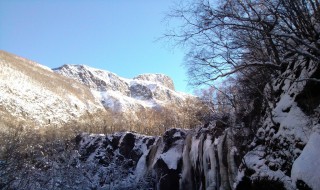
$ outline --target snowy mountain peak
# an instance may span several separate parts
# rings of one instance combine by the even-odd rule
[[[119,91],[123,93],[127,93],[122,89],[128,87],[130,82],[139,80],[156,84],[161,85],[174,91],[174,85],[172,80],[170,77],[163,74],[154,74],[150,73],[138,75],[132,79],[127,79],[119,76],[109,71],[97,69],[84,65],[73,65],[67,64],[58,68],[52,69],[56,72],[63,75],[68,77],[73,78],[82,83],[83,83],[93,89],[100,90],[112,90]]]
[[[127,94],[126,89],[127,91],[128,85],[125,81],[115,74],[111,72],[97,69],[89,67],[85,65],[62,65],[64,66],[54,69],[52,69],[56,72],[65,76],[76,80],[81,83],[82,83],[87,86],[91,89],[94,89],[100,91],[105,91],[110,90],[119,91],[124,94]]]
[[[64,65],[53,70],[57,73],[73,79],[89,87],[92,91],[96,98],[100,100],[104,104],[105,108],[123,112],[130,110],[136,110],[143,107],[148,108],[161,107],[168,103],[181,104],[186,98],[191,96],[186,94],[174,91],[174,85],[171,78],[163,74],[142,74],[130,79],[123,78],[111,72],[97,69],[82,65]]]
[[[172,90],[175,90],[173,82],[171,78],[163,74],[142,74],[132,78],[135,80],[141,80],[153,82],[160,84],[161,84],[166,87]]]

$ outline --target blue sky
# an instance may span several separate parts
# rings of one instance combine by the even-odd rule
[[[184,53],[181,49],[174,49],[163,40],[156,41],[166,30],[167,24],[164,20],[165,15],[177,0],[67,0],[0,0],[0,49],[16,54],[52,68],[58,67],[64,64],[83,64],[113,72],[123,77],[131,78],[141,73],[163,73],[169,75],[173,80],[178,91],[192,92],[187,85],[186,69],[182,66]]]

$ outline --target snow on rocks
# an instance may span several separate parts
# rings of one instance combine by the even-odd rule
[[[120,77],[115,74],[108,71],[101,70],[82,65],[64,65],[61,67],[54,69],[55,72],[70,78],[74,79],[90,88],[98,101],[101,101],[105,108],[118,112],[133,112],[140,108],[155,108],[163,106],[168,103],[173,103],[180,105],[184,102],[186,98],[193,98],[193,96],[174,91],[173,81],[168,76],[161,74],[143,74],[133,78],[134,79],[128,79]]]
[[[251,144],[250,151],[245,154],[240,170],[244,170],[246,172],[240,172],[237,180],[238,186],[248,188],[263,182],[274,183],[278,185],[277,188],[294,189],[298,182],[301,186],[301,180],[308,185],[314,187],[314,182],[309,181],[307,182],[300,178],[303,172],[308,171],[303,169],[302,163],[307,164],[304,159],[308,157],[307,154],[311,155],[310,162],[314,157],[310,150],[311,144],[308,149],[305,145],[310,142],[308,142],[311,135],[318,124],[319,120],[318,114],[315,108],[319,107],[319,86],[308,80],[298,81],[302,78],[315,77],[319,77],[319,66],[313,62],[305,63],[300,61],[291,64],[281,75],[273,80],[271,85],[267,85],[263,95],[270,99],[265,102],[268,107],[265,114],[261,118],[261,126],[257,129],[256,136]],[[320,176],[312,170],[306,176],[313,174]],[[245,184],[246,182],[248,186],[241,186]],[[242,179],[239,181],[239,175]],[[293,71],[293,68],[298,70]],[[312,151],[319,152],[317,150]],[[319,188],[319,185],[315,189]]]
[[[79,155],[79,161],[86,171],[89,178],[97,181],[87,182],[99,189],[110,188],[115,189],[119,189],[127,187],[141,189],[151,188],[160,189],[198,189],[202,187],[207,189],[228,188],[232,187],[236,175],[232,173],[235,164],[233,157],[235,157],[237,151],[229,140],[231,132],[225,131],[223,136],[213,136],[216,127],[212,126],[203,130],[193,129],[195,130],[170,129],[165,132],[163,136],[159,137],[153,137],[141,135],[130,132],[123,132],[107,135],[98,135],[82,134],[77,137],[77,143]],[[214,143],[216,138],[220,139],[217,144]],[[226,184],[222,183],[222,174]],[[231,149],[230,153],[221,149],[227,150]]]
[[[156,137],[145,136],[129,132],[120,132],[115,134],[105,135],[82,134],[78,136],[76,140],[80,155],[79,159],[81,164],[87,172],[89,179],[94,179],[89,182],[90,184],[98,189],[119,189],[128,187],[132,188],[140,186],[146,187],[151,185],[144,181],[146,170],[146,157],[151,146],[155,143]]]
[[[182,157],[182,153],[184,145],[185,135],[186,135],[185,131],[184,131],[180,129],[171,129],[166,131],[163,137],[163,144],[164,144],[162,152],[160,156],[159,155],[159,159],[162,159],[166,164],[169,170],[170,169],[177,170],[178,168],[179,161],[180,161]]]
[[[165,75],[161,74],[142,74],[135,77],[134,76],[134,80],[139,80],[148,81],[156,83],[161,84],[166,87],[174,91],[174,86],[173,82],[171,78]]]
[[[314,132],[310,137],[309,141],[308,142],[303,150],[301,154],[294,162],[292,168],[291,175],[293,182],[297,186],[301,186],[296,188],[301,188],[304,182],[308,187],[309,187],[313,189],[319,189],[320,187],[320,153],[319,149],[320,145],[320,133],[318,132]]]

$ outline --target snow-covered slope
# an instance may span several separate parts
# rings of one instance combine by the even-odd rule
[[[104,109],[100,102],[96,101],[87,87],[81,84],[52,72],[50,69],[36,63],[8,53],[0,50],[0,108],[3,112],[11,115],[18,119],[32,122],[41,125],[65,123],[70,120],[75,120],[87,112],[92,113],[100,109],[100,110]]]
[[[133,78],[134,79],[128,79],[120,77],[115,74],[108,71],[101,70],[82,65],[64,65],[54,70],[55,72],[74,79],[83,84],[89,86],[96,99],[101,101],[106,108],[119,112],[128,112],[137,110],[140,108],[155,108],[164,106],[168,103],[172,103],[180,105],[184,102],[187,97],[192,98],[192,96],[183,93],[177,92],[174,89],[173,81],[169,77],[162,74],[143,74]]]
[[[267,103],[271,110],[264,115],[261,120],[261,126],[257,131],[256,136],[250,146],[250,150],[245,156],[241,167],[242,171],[239,175],[242,179],[239,184],[242,185],[246,184],[248,179],[258,182],[267,181],[277,183],[287,189],[320,189],[320,177],[318,169],[319,151],[314,148],[320,146],[319,136],[320,122],[320,83],[310,80],[303,80],[309,78],[320,79],[320,69],[319,64],[308,61],[299,61],[290,63],[287,68],[270,85],[265,87],[265,95],[269,100]]]
[[[120,77],[113,73],[97,69],[82,65],[65,65],[59,68],[53,70],[39,64],[6,52],[0,51],[0,112],[14,117],[18,120],[29,121],[38,125],[61,124],[80,118],[84,118],[89,114],[109,112],[122,113],[131,119],[136,117],[136,113],[142,110],[154,109],[158,110],[172,104],[178,107],[183,105],[187,98],[196,99],[193,96],[174,91],[173,81],[169,77],[162,74],[143,74],[131,79],[127,79]]]

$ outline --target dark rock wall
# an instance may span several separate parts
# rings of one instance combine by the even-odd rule
[[[84,134],[77,137],[80,159],[83,165],[95,164],[95,168],[105,168],[100,171],[107,171],[114,170],[114,163],[117,164],[116,168],[118,173],[122,175],[121,179],[109,180],[107,175],[101,175],[105,179],[98,179],[105,182],[98,184],[99,188],[112,187],[116,189],[126,186],[131,187],[135,187],[136,182],[143,181],[151,173],[151,180],[143,183],[144,187],[148,186],[157,189],[232,189],[233,184],[237,173],[237,166],[235,162],[236,150],[232,140],[233,132],[229,129],[225,131],[222,136],[214,137],[215,126],[210,127],[187,131],[179,129],[170,129],[161,137],[152,137],[144,136],[133,133],[119,133],[105,136]],[[100,178],[98,173],[90,172],[93,176],[90,178]],[[125,185],[121,185],[121,180],[123,180]],[[119,184],[111,184],[112,181]]]

